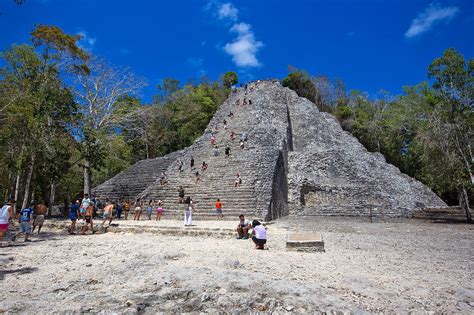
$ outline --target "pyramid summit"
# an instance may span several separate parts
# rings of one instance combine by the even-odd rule
[[[94,189],[92,194],[101,199],[162,199],[168,212],[182,213],[178,207],[178,191],[181,186],[187,196],[191,196],[198,210],[196,215],[201,217],[212,216],[215,199],[221,198],[225,216],[235,217],[241,213],[266,220],[288,215],[327,215],[396,217],[412,215],[417,209],[428,207],[446,207],[445,203],[424,184],[400,172],[398,168],[386,162],[382,154],[369,152],[349,133],[343,130],[335,118],[330,114],[319,111],[315,104],[282,86],[278,80],[253,81],[244,87],[233,90],[228,98],[219,108],[201,137],[188,147],[159,158],[140,161]],[[159,180],[163,171],[166,175],[166,184]],[[201,170],[202,162],[208,164],[207,169]],[[191,168],[191,158],[195,162]],[[227,146],[229,154],[225,154]]]

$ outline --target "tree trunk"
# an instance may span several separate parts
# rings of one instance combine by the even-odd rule
[[[85,195],[87,193],[91,198],[91,177],[90,166],[90,162],[86,160],[84,164],[84,186],[83,191]]]
[[[36,157],[34,153],[33,153],[31,157],[31,162],[27,176],[25,186],[23,203],[22,204],[22,209],[26,208],[28,204],[29,198],[30,189],[31,181],[33,173],[35,161]]]
[[[19,170],[16,176],[15,185],[14,196],[14,200],[15,202],[14,205],[16,211],[16,207],[19,195],[20,181],[20,172]]]
[[[467,222],[470,223],[472,223],[472,212],[470,208],[468,195],[465,187],[461,187],[463,188],[460,190],[459,196],[460,202],[459,202],[461,207],[466,213]]]
[[[9,172],[8,177],[8,184],[6,186],[4,196],[4,201],[5,203],[9,201],[7,199],[9,198],[8,194],[9,196],[9,191],[11,187],[11,185],[10,187],[12,174],[13,173]]]
[[[55,196],[56,186],[54,182],[52,182],[50,186],[50,191],[48,213],[48,217],[51,217],[52,215],[52,210],[55,200]]]

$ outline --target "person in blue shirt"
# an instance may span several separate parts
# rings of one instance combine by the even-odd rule
[[[31,240],[29,240],[29,236],[31,233],[31,226],[33,218],[33,210],[31,206],[21,210],[19,214],[19,220],[20,224],[19,231],[14,235],[13,240],[14,242],[16,238],[19,234],[24,233],[25,237],[24,241],[27,242],[31,242]]]
[[[75,200],[77,201],[72,205],[71,205],[69,213],[69,217],[71,221],[71,225],[68,230],[69,233],[71,234],[75,234],[76,226],[76,222],[79,216],[80,208],[80,204],[81,204],[79,200]]]

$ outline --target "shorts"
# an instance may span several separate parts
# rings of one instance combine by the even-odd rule
[[[9,224],[7,223],[3,224],[0,224],[0,231],[8,231]]]
[[[158,215],[159,214],[162,214],[164,212],[163,208],[159,207],[157,210]]]
[[[91,216],[85,216],[85,222],[88,223],[92,223],[92,221],[91,218],[92,220]]]
[[[42,226],[44,222],[45,218],[44,215],[37,215],[34,220],[33,226],[34,224],[34,226],[38,225]]]
[[[262,246],[262,245],[266,244],[266,241],[268,240],[264,239],[259,239],[254,236],[253,235],[252,239],[255,244],[258,245]]]
[[[79,218],[75,215],[69,215],[69,219],[72,221],[75,221]]]
[[[111,217],[111,216],[110,212],[105,212],[103,215],[103,219],[106,220],[110,219]]]
[[[21,222],[20,225],[20,233],[24,233],[29,234],[31,233],[31,223],[29,222]]]
[[[136,207],[135,210],[135,212],[141,212],[141,207]]]
[[[152,213],[152,208],[150,207],[151,208],[147,208],[146,211],[147,215],[151,215]]]
[[[216,213],[217,214],[222,214],[222,209],[221,208],[217,208],[215,209]]]

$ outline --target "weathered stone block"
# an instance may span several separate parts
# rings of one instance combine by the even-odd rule
[[[287,250],[292,250],[306,252],[325,252],[324,246],[324,242],[320,233],[290,233],[288,235],[286,244]]]

